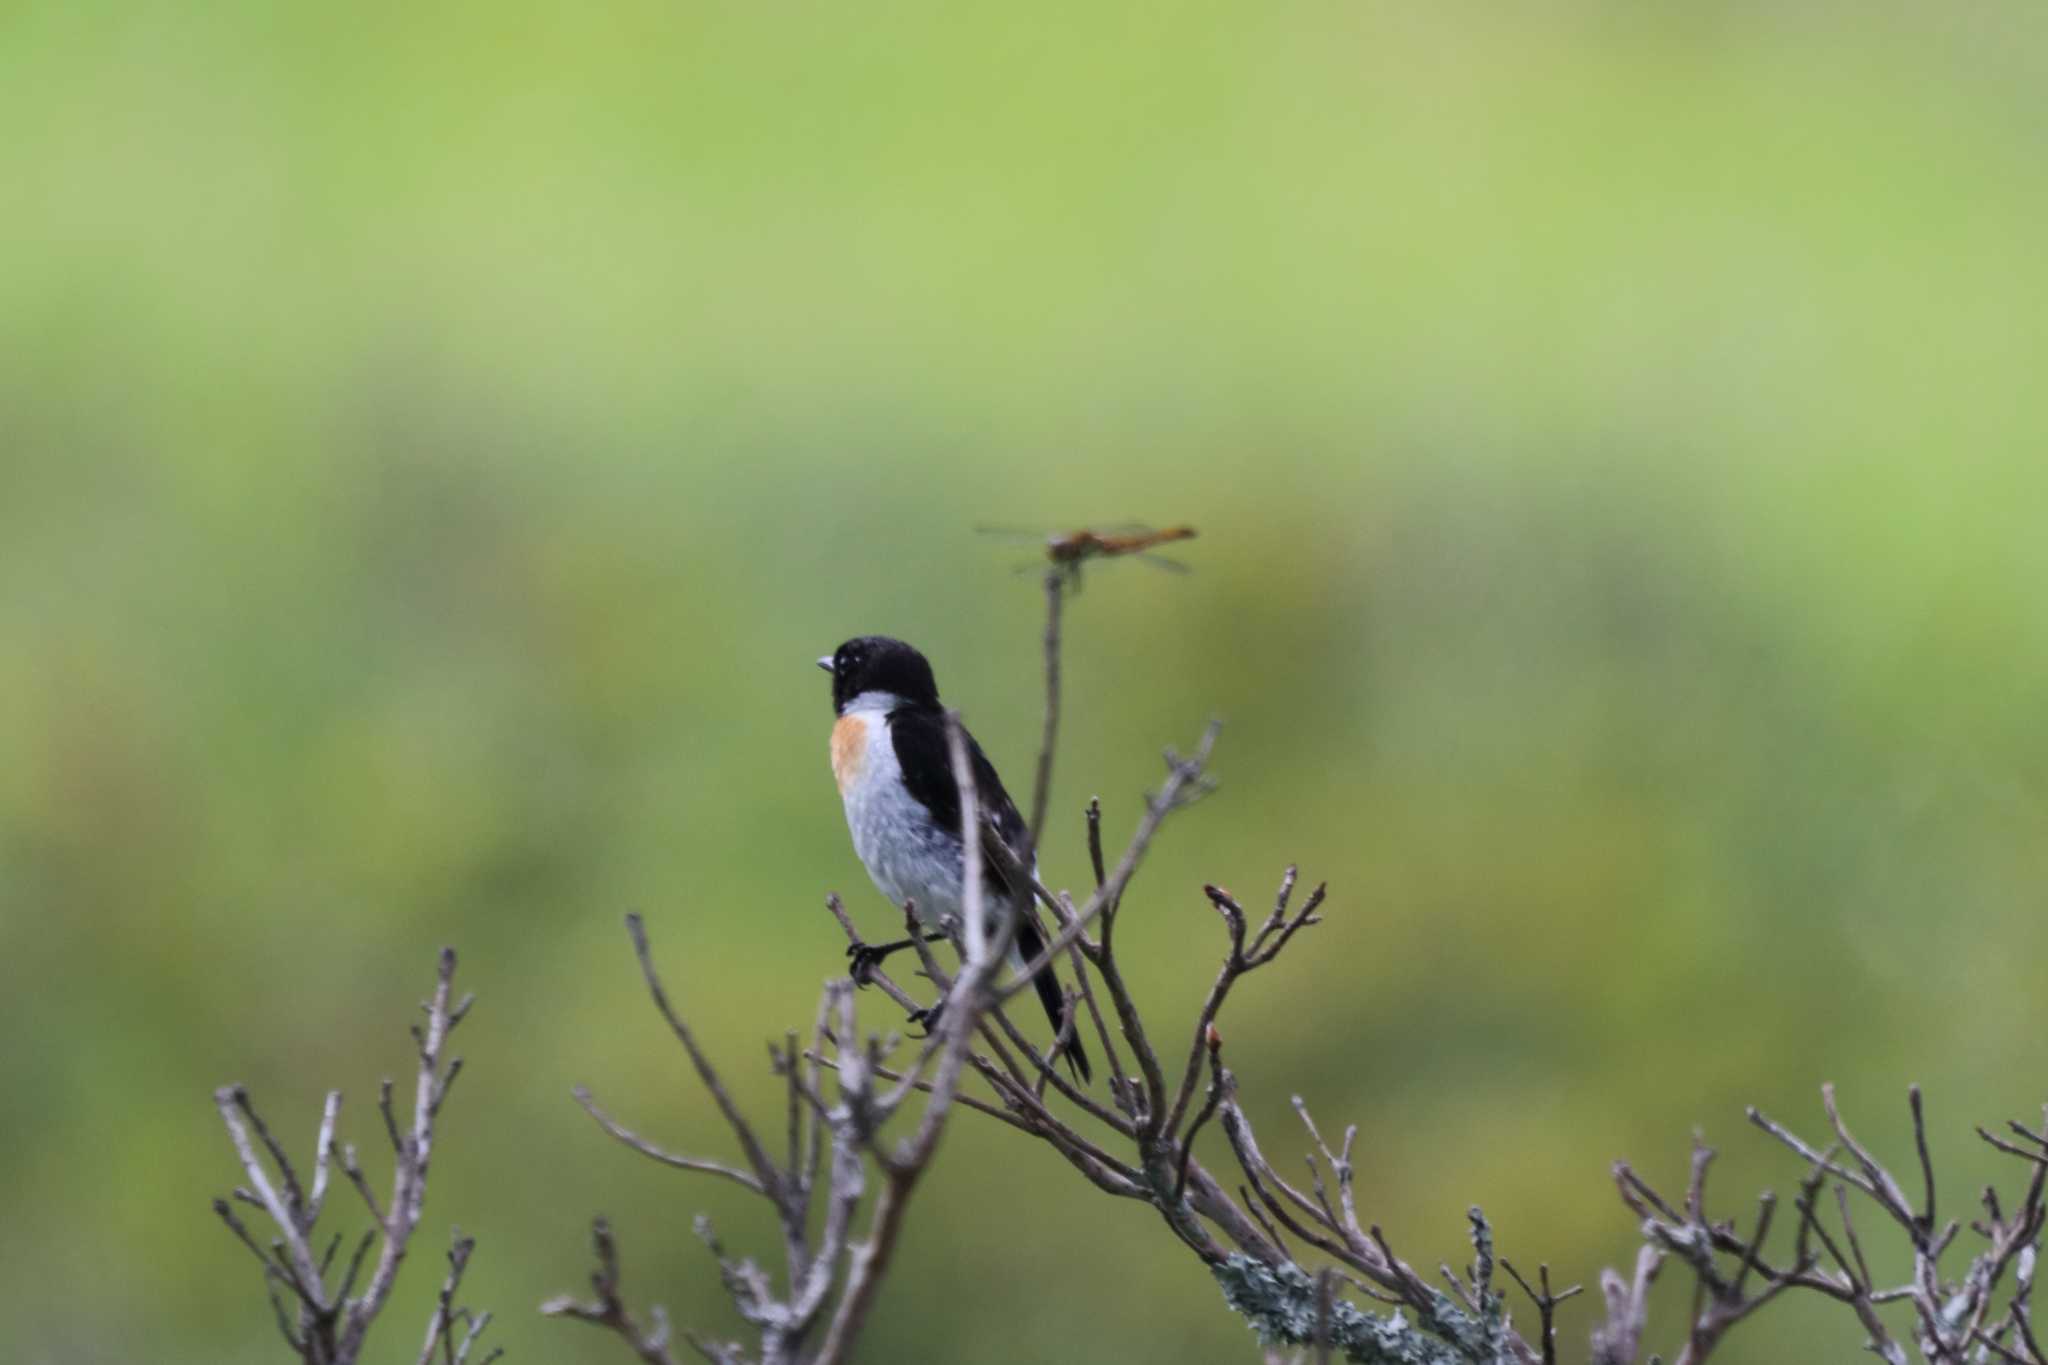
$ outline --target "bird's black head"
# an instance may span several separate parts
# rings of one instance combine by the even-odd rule
[[[930,664],[920,652],[902,641],[882,636],[863,636],[845,641],[832,655],[817,660],[818,665],[832,674],[834,714],[842,714],[850,702],[862,693],[888,693],[914,705],[937,706],[938,692]]]

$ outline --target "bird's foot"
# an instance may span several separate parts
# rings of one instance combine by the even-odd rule
[[[928,1039],[935,1030],[942,1016],[946,1000],[942,997],[930,1007],[911,1011],[907,1018],[907,1023],[912,1026],[922,1028],[924,1032],[915,1036]]]
[[[856,986],[864,988],[872,984],[872,970],[881,964],[893,949],[902,945],[871,945],[857,941],[848,945],[846,951],[850,976]]]
[[[896,952],[914,945],[915,939],[906,938],[885,943],[872,945],[857,941],[848,945],[846,955],[849,960],[849,972],[856,985],[863,987],[871,984],[874,969]],[[940,942],[946,935],[940,933],[929,933],[923,936],[926,942]]]

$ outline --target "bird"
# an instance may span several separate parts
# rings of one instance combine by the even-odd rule
[[[965,902],[960,793],[951,761],[945,717],[931,664],[917,648],[890,636],[853,637],[815,662],[832,676],[831,763],[855,852],[879,891],[898,908],[910,903],[926,926],[960,914]],[[1019,867],[1036,868],[1026,824],[980,744],[962,728],[981,821]],[[1012,949],[1012,963],[1020,967],[1042,954],[1045,941],[1028,901],[1021,907]],[[1034,978],[1035,991],[1057,1035],[1067,1015],[1060,983],[1049,961]],[[1012,887],[1001,868],[983,859],[983,905],[991,910],[1009,905],[1022,887]],[[1078,1037],[1065,1053],[1076,1074],[1085,1082],[1091,1071]],[[854,950],[870,962],[913,941]]]

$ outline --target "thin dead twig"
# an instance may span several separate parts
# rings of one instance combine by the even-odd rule
[[[411,1118],[402,1128],[394,1109],[389,1078],[379,1086],[379,1108],[395,1157],[389,1194],[381,1202],[361,1169],[353,1145],[339,1146],[341,1169],[360,1195],[375,1225],[361,1237],[339,1278],[332,1278],[342,1238],[337,1232],[316,1257],[312,1238],[330,1189],[342,1095],[336,1090],[326,1094],[315,1141],[310,1182],[303,1182],[284,1145],[263,1118],[245,1087],[233,1085],[217,1089],[214,1100],[246,1180],[233,1197],[264,1211],[277,1233],[267,1253],[225,1199],[214,1200],[214,1212],[263,1265],[267,1295],[281,1334],[306,1365],[353,1365],[361,1356],[367,1332],[388,1299],[423,1210],[438,1116],[462,1064],[460,1057],[444,1060],[446,1043],[472,1001],[450,1002],[456,958],[452,948],[439,954],[435,991],[424,1007],[426,1022],[412,1026],[418,1060]],[[449,1270],[420,1358],[428,1362],[439,1343],[445,1365],[465,1365],[491,1316],[456,1307],[454,1299],[475,1244],[457,1233],[452,1244]],[[381,1248],[360,1294],[355,1293],[373,1245]],[[469,1325],[460,1341],[454,1340],[452,1323],[459,1317]],[[276,1292],[281,1285],[297,1304],[290,1314]]]

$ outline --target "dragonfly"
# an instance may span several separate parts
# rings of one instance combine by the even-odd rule
[[[1099,529],[1089,528],[1051,534],[1001,526],[976,526],[976,531],[996,536],[1042,540],[1046,560],[1071,583],[1078,586],[1081,567],[1090,560],[1132,557],[1162,569],[1185,574],[1189,566],[1155,552],[1158,546],[1196,538],[1196,528],[1182,524],[1158,529],[1143,523],[1124,523]]]

